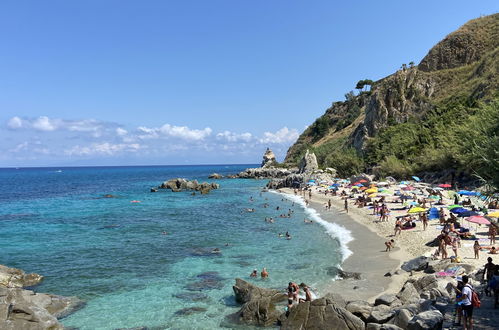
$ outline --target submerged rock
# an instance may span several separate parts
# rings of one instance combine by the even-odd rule
[[[183,316],[190,315],[198,313],[206,312],[207,310],[207,309],[203,307],[199,307],[195,306],[196,307],[189,307],[181,309],[175,312],[174,314],[177,315]]]
[[[209,296],[203,293],[199,292],[184,292],[182,293],[174,294],[173,297],[183,300],[187,301],[191,301],[195,302],[200,301],[205,301],[210,299]]]

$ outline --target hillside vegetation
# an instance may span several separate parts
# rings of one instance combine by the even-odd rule
[[[365,171],[370,171],[381,176],[391,175],[400,178],[416,175],[453,180],[456,176],[485,180],[497,189],[499,185],[499,167],[498,163],[499,143],[497,135],[499,131],[499,91],[498,87],[499,13],[470,21],[433,47],[418,66],[404,64],[401,69],[389,76],[375,82],[367,80],[359,81],[357,95],[351,91],[345,95],[345,101],[333,103],[330,108],[301,134],[297,141],[288,151],[285,162],[294,165],[307,149],[313,150],[317,156],[320,166],[336,168],[344,176]],[[365,82],[369,82],[371,89],[362,88]]]

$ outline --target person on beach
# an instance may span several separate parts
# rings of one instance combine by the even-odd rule
[[[309,199],[312,199],[312,191],[310,188],[309,193]]]
[[[261,278],[268,278],[269,275],[265,267],[262,269],[261,276]]]
[[[348,212],[348,201],[346,198],[344,204],[344,209],[346,212],[347,214]]]
[[[394,236],[398,235],[397,234],[397,232],[400,236],[402,229],[402,223],[400,219],[400,218],[396,220],[394,232]]]
[[[454,237],[451,242],[452,249],[454,253],[455,257],[458,257],[458,244],[457,239],[458,238]]]
[[[491,280],[495,277],[494,276],[495,270],[497,266],[492,262],[494,260],[490,257],[488,257],[487,260],[487,264],[484,265],[483,276],[484,280],[486,281],[487,285],[485,292],[487,296],[491,296],[491,294],[489,288]]]
[[[461,297],[457,300],[462,302],[463,320],[463,329],[468,330],[473,330],[473,306],[471,301],[472,297],[473,287],[468,283],[469,279],[467,275],[462,276],[462,281],[464,285]]]
[[[255,277],[256,279],[257,275],[257,269],[254,269],[252,273],[251,272],[250,277]]]
[[[391,250],[394,246],[394,240],[392,239],[389,241],[385,242],[385,246],[386,246],[385,252],[387,252],[391,251]]]
[[[332,206],[331,200],[330,198],[328,201],[328,210],[331,210],[331,204]]]
[[[287,290],[288,290],[288,300],[289,302],[290,293],[293,300],[298,302],[299,287],[296,283],[292,282],[289,282]]]
[[[495,243],[495,238],[497,234],[497,229],[495,225],[494,224],[490,224],[489,229],[488,236],[489,234],[490,244],[488,245],[494,245]]]
[[[446,245],[445,234],[439,236],[439,250],[442,260],[447,259],[448,255],[447,254]]]
[[[420,213],[421,217],[421,220],[423,224],[423,230],[425,231],[428,225],[428,217],[426,213],[427,212],[422,212],[424,213]]]
[[[475,259],[479,259],[479,252],[481,248],[481,247],[478,240],[477,239],[474,243],[473,248],[474,251],[474,255]]]
[[[305,293],[305,299],[301,298],[299,298],[299,303],[302,303],[308,301],[312,302],[312,296],[309,287],[303,283],[302,284],[301,282],[300,287],[302,287]]]
[[[453,325],[458,326],[461,324],[462,314],[462,301],[461,303],[460,299],[462,296],[462,292],[464,285],[462,281],[462,277],[461,276],[457,276],[456,278],[457,282],[457,286],[455,286],[451,283],[454,289],[456,296],[456,301],[455,305],[456,309],[455,308],[455,313],[457,316],[457,321],[456,319]]]

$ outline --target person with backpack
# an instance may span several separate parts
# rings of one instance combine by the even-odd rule
[[[462,294],[458,301],[461,301],[462,305],[463,317],[463,329],[468,330],[473,330],[473,319],[472,321],[473,311],[474,307],[479,307],[480,303],[477,295],[474,291],[472,287],[469,283],[469,277],[465,275],[461,277],[464,285],[462,290]]]

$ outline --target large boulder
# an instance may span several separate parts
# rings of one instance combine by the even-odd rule
[[[363,321],[345,309],[338,306],[331,301],[325,298],[321,298],[310,302],[305,302],[291,308],[290,312],[287,318],[283,319],[281,329],[287,330],[296,329],[332,329],[345,330],[349,329],[364,330],[365,326]]]
[[[391,306],[392,304],[396,304],[398,301],[398,297],[397,299],[396,295],[390,294],[383,294],[375,299],[375,306],[380,305],[382,305]]]
[[[175,179],[171,179],[162,183],[158,188],[165,189],[169,189],[174,192],[179,192],[185,190],[192,190],[201,192],[202,195],[209,192],[213,189],[219,189],[219,184],[214,183],[210,183],[204,182],[199,184],[197,180],[188,180],[181,178],[177,178]]]
[[[299,169],[299,173],[311,173],[317,170],[318,168],[318,164],[316,156],[314,153],[310,153],[308,149],[300,162]]]
[[[210,179],[222,179],[223,177],[223,175],[217,173],[213,173],[207,177]]]
[[[232,287],[235,294],[235,298],[237,302],[243,304],[248,302],[252,300],[256,300],[264,298],[269,298],[275,302],[282,301],[286,300],[286,295],[279,290],[271,289],[261,288],[239,278],[236,278],[236,284]]]
[[[35,273],[27,274],[22,270],[15,268],[8,267],[0,264],[0,287],[16,288],[20,288],[25,287],[34,286],[38,284],[43,280],[43,276]]]
[[[366,322],[370,315],[372,311],[372,305],[365,301],[359,300],[355,301],[352,301],[347,304],[345,308],[350,312],[361,319],[362,321]]]
[[[278,318],[281,313],[277,310],[275,305],[270,297],[263,297],[261,298],[252,300],[244,304],[238,313],[239,317],[239,321],[245,324],[263,326],[270,326],[276,323]]]
[[[407,328],[409,322],[413,316],[413,313],[409,310],[404,308],[400,308],[402,309],[397,310],[394,316],[388,323],[395,325],[403,329]]]
[[[398,325],[391,324],[385,323],[387,324],[369,323],[366,326],[366,330],[402,330],[404,329],[397,326]]]
[[[428,291],[439,286],[438,281],[435,275],[431,274],[433,275],[426,275],[420,278],[416,281],[413,284],[416,290],[420,293],[426,291]]]
[[[413,317],[409,322],[407,328],[409,330],[437,330],[442,329],[442,326],[444,318],[441,312],[437,310],[429,310],[431,311],[426,311],[418,314]]]
[[[275,155],[271,149],[267,148],[263,156],[263,159],[261,165],[262,169],[264,167],[269,167],[273,165],[277,162],[276,159]]]
[[[397,295],[397,299],[398,297],[402,302],[406,304],[419,302],[419,294],[418,292],[412,283],[408,282],[407,281]]]
[[[392,318],[395,314],[395,310],[385,305],[380,305],[373,307],[373,308],[370,315],[368,319],[369,322],[376,323],[385,323]]]
[[[401,267],[404,271],[408,272],[415,271],[419,271],[423,270],[427,267],[428,263],[430,260],[430,258],[424,256],[420,256],[420,257],[415,258],[403,263]]]

